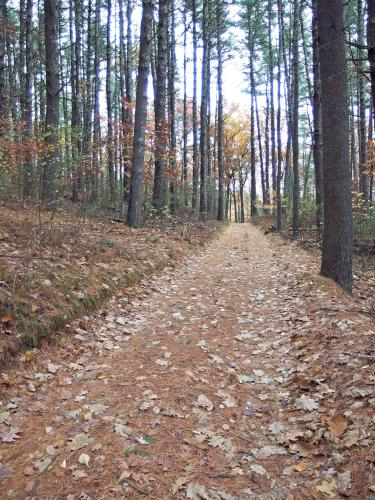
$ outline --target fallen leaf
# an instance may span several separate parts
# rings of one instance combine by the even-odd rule
[[[327,481],[323,481],[320,485],[316,485],[316,490],[320,492],[325,494],[330,497],[336,497],[336,492],[335,494],[337,484],[335,479],[329,482]]]
[[[215,407],[214,406],[211,400],[205,395],[204,394],[200,394],[198,397],[196,403],[195,401],[195,406],[205,408],[209,411],[213,411],[211,410]]]
[[[266,469],[261,465],[257,464],[251,464],[250,467],[250,469],[254,472],[259,475],[266,475],[267,473]]]
[[[345,432],[348,426],[348,424],[345,418],[340,415],[334,415],[336,416],[326,418],[325,421],[327,424],[332,435],[337,437],[341,437]]]
[[[83,453],[79,456],[78,461],[79,463],[87,466],[88,468],[90,460],[90,456],[87,454]]]
[[[86,446],[91,443],[91,439],[88,434],[83,433],[79,433],[69,440],[68,444],[68,448],[69,446],[70,450],[75,451],[80,449]]]
[[[296,408],[301,410],[308,411],[312,411],[318,409],[319,407],[318,403],[313,399],[305,395],[302,395],[301,397],[295,400],[295,404]]]
[[[7,479],[12,476],[13,472],[14,472],[12,468],[10,466],[6,465],[2,465],[1,467],[0,465],[0,480],[4,480]]]
[[[11,443],[20,438],[20,437],[18,434],[20,433],[20,429],[17,427],[10,427],[10,428],[3,433],[2,432],[1,438],[3,442],[7,443]]]
[[[300,463],[293,466],[293,469],[297,472],[301,472],[305,471],[308,467],[308,463],[304,462],[300,462]]]

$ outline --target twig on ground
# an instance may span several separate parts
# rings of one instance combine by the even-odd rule
[[[125,494],[125,484],[129,485],[132,488],[139,493],[144,495],[146,496],[150,496],[150,494],[147,490],[143,489],[128,479],[125,478],[121,480],[121,484]]]
[[[29,256],[25,256],[8,254],[7,254],[0,254],[0,257],[9,258],[21,259],[40,260],[51,260],[53,261],[57,259],[53,257]]]

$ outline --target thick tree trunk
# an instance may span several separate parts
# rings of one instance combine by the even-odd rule
[[[318,0],[317,3],[321,80],[323,148],[324,198],[325,202],[322,262],[321,273],[335,280],[349,293],[352,289],[352,226],[351,181],[348,139],[349,135],[348,122],[348,100],[343,11],[343,0]]]
[[[145,146],[145,128],[147,116],[147,93],[151,48],[151,33],[153,14],[153,5],[152,0],[143,0],[142,7],[142,13],[139,56],[137,85],[136,92],[136,104],[134,122],[134,131],[133,146],[132,167],[130,187],[130,195],[127,220],[129,225],[135,227],[139,227],[142,222],[143,192],[144,154]]]
[[[60,160],[58,141],[59,113],[59,85],[58,56],[58,24],[57,5],[56,0],[44,0],[45,43],[46,79],[46,100],[45,141],[49,152],[44,161],[44,168],[42,182],[42,197],[44,200],[53,201],[56,196],[55,180]]]

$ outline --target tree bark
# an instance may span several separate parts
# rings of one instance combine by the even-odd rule
[[[168,12],[168,0],[159,0],[158,39],[158,49],[156,65],[156,84],[155,107],[155,165],[154,182],[153,199],[154,207],[158,215],[162,216],[164,204],[164,191],[165,161],[167,140],[166,117],[166,89],[168,46],[167,34]]]
[[[56,0],[44,0],[45,43],[46,87],[46,99],[45,142],[48,149],[48,153],[45,159],[42,182],[42,199],[52,201],[56,198],[56,192],[55,181],[60,158],[58,143],[59,113],[59,86],[58,57],[58,25],[57,4]]]
[[[313,53],[313,140],[313,155],[315,175],[315,188],[316,210],[316,222],[319,238],[322,230],[323,206],[323,183],[322,160],[322,142],[321,119],[321,95],[320,72],[319,50],[318,41],[317,8],[317,0],[313,0],[312,7],[312,31]]]
[[[323,156],[324,196],[325,204],[322,260],[321,273],[335,280],[349,293],[352,289],[352,226],[351,181],[348,139],[349,135],[348,122],[348,97],[344,31],[343,8],[343,0],[318,0],[317,4],[321,82],[322,107]]]
[[[222,42],[222,8],[221,3],[219,0],[216,5],[217,53],[218,60],[217,75],[218,100],[217,107],[217,150],[218,168],[219,184],[218,213],[217,217],[219,221],[224,221],[225,215],[225,196],[224,173],[224,129],[223,106],[223,94],[222,81],[223,65]]]
[[[25,136],[26,140],[31,140],[33,133],[32,100],[33,61],[32,38],[32,24],[33,4],[32,0],[27,0],[26,7],[25,32],[25,57],[26,63],[24,95],[24,102],[23,117],[25,129]],[[33,159],[30,157],[26,160],[25,165],[23,191],[24,196],[28,196],[31,195],[33,186]]]
[[[294,238],[298,237],[299,225],[299,198],[300,194],[299,171],[299,22],[300,0],[294,0],[293,27],[293,38],[292,43],[293,61],[292,65],[293,73],[293,114],[292,137],[293,163],[293,192],[292,223],[292,233]]]
[[[193,98],[192,109],[193,145],[193,171],[192,194],[192,208],[193,210],[197,208],[198,200],[198,185],[199,165],[198,142],[198,122],[197,99],[197,48],[198,44],[197,35],[197,11],[196,0],[192,0],[192,13],[193,35]]]
[[[207,214],[207,176],[208,162],[207,139],[207,118],[208,94],[209,90],[208,85],[208,46],[209,42],[208,35],[208,4],[209,0],[203,0],[202,40],[203,42],[202,67],[202,79],[201,96],[200,123],[201,127],[200,134],[200,218],[205,221]]]
[[[142,222],[143,192],[144,154],[145,146],[145,128],[147,116],[147,93],[151,48],[151,32],[153,16],[153,7],[152,0],[143,0],[142,5],[142,15],[140,37],[140,43],[138,69],[138,75],[136,91],[136,102],[134,122],[133,150],[132,161],[132,167],[130,187],[130,195],[127,220],[128,224],[134,227],[139,227]]]

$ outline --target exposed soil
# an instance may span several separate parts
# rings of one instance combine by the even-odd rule
[[[36,356],[25,357],[21,366],[2,374],[3,407],[0,411],[1,442],[0,490],[2,498],[73,499],[112,499],[149,497],[155,499],[238,499],[375,498],[374,447],[375,382],[374,317],[358,296],[349,297],[330,281],[317,276],[318,262],[304,251],[277,238],[268,238],[250,225],[231,225],[216,241],[175,270],[167,270],[133,288],[132,296],[115,297],[103,310],[68,325],[59,345],[48,347]]]

